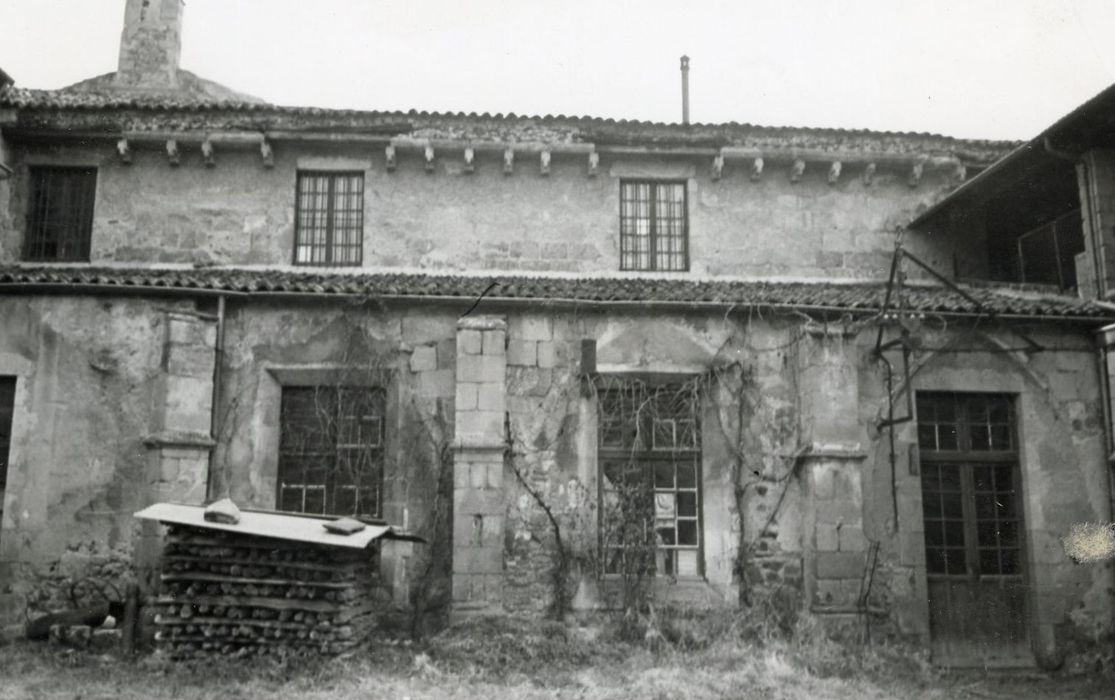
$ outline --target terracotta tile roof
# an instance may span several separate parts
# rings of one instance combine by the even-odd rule
[[[755,281],[727,279],[691,279],[657,276],[532,276],[509,274],[469,275],[356,271],[331,272],[259,268],[214,268],[170,269],[24,265],[0,266],[0,292],[35,289],[58,291],[139,291],[222,292],[247,295],[294,294],[325,297],[344,295],[471,302],[487,290],[486,301],[527,301],[558,306],[601,306],[629,304],[727,307],[804,308],[868,314],[882,309],[887,288],[884,282],[850,282]],[[946,287],[908,284],[903,291],[906,309],[927,314],[974,315],[989,312],[1006,317],[1039,317],[1054,320],[1102,321],[1115,320],[1115,311],[1069,296],[1005,285],[964,285],[964,290],[981,303],[982,309]]]
[[[954,155],[979,164],[991,163],[1017,146],[1016,142],[960,139],[935,134],[844,129],[762,126],[744,123],[683,124],[559,115],[531,116],[509,114],[409,111],[384,111],[282,106],[232,97],[234,93],[219,99],[197,91],[148,92],[95,87],[86,89],[80,84],[58,90],[40,90],[11,86],[0,89],[0,106],[24,111],[19,124],[34,128],[52,121],[44,113],[68,112],[72,117],[98,115],[96,125],[106,129],[134,130],[239,129],[269,130],[300,129],[366,131],[408,135],[416,138],[539,143],[594,143],[600,145],[669,145],[716,148],[725,146],[757,149],[792,148],[864,152],[897,155],[919,154]],[[62,125],[74,129],[72,120]]]

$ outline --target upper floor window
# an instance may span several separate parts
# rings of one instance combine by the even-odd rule
[[[689,266],[688,243],[688,220],[686,183],[682,181],[621,181],[620,186],[620,254],[622,270],[659,271],[686,271]]]
[[[321,172],[303,171],[298,173],[294,263],[301,265],[347,266],[362,264],[363,198],[364,187],[363,174],[358,172]]]
[[[30,168],[29,206],[23,258],[30,261],[76,262],[89,261],[96,183],[96,168],[40,167]]]
[[[280,408],[280,453],[278,475],[278,506],[280,510],[305,513],[381,518],[384,453],[384,393],[382,389],[358,386],[283,387]]]

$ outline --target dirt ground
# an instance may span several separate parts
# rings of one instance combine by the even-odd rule
[[[113,700],[297,698],[301,700],[491,698],[496,700],[534,698],[582,698],[586,700],[629,698],[664,700],[699,698],[758,698],[839,700],[896,698],[922,700],[1009,698],[1111,698],[1113,678],[1090,675],[947,673],[927,667],[886,661],[838,667],[839,676],[810,671],[811,662],[791,647],[718,644],[700,651],[684,652],[626,648],[592,659],[561,659],[529,643],[519,645],[517,656],[510,638],[496,644],[386,645],[323,662],[243,661],[221,660],[172,664],[158,655],[133,658],[65,649],[25,642],[0,648],[0,700],[19,699]]]

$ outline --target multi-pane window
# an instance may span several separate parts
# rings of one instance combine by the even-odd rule
[[[976,574],[982,576],[1021,575],[1021,517],[1016,434],[1010,397],[999,395],[952,393],[919,394],[917,401],[918,427],[927,565],[929,574],[961,576]]]
[[[23,256],[26,261],[79,262],[89,260],[96,184],[96,169],[67,167],[31,167],[29,173],[29,192],[26,233]]]
[[[699,402],[697,392],[690,386],[669,385],[650,387],[638,382],[621,387],[601,390],[599,405],[599,456],[601,529],[605,573],[622,574],[688,576],[701,574],[701,515]]]
[[[317,386],[313,387],[283,387],[280,414],[280,455],[278,479],[278,503],[281,510],[307,513],[381,518],[384,451],[384,393],[381,389],[362,387]]]
[[[620,185],[620,254],[622,270],[663,271],[686,271],[689,266],[687,196],[685,182],[656,181],[622,181]]]
[[[294,263],[304,265],[341,266],[360,265],[362,260],[363,236],[364,185],[363,174],[358,172],[304,172],[298,172]]]

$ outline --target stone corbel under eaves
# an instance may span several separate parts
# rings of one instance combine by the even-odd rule
[[[459,139],[419,138],[408,136],[397,136],[384,141],[388,172],[394,171],[400,153],[404,151],[414,152],[424,160],[427,172],[435,172],[434,166],[435,160],[447,152],[461,159],[464,173],[473,173],[476,169],[476,158],[478,153],[498,153],[502,162],[502,173],[510,175],[515,171],[515,160],[518,155],[530,155],[538,164],[537,173],[544,176],[550,173],[551,162],[553,154],[575,154],[587,156],[586,174],[591,177],[598,173],[599,156],[593,143],[563,143],[480,141]]]
[[[831,151],[819,149],[794,149],[778,150],[741,147],[725,147],[712,152],[713,158],[711,167],[712,179],[719,180],[724,169],[733,166],[748,172],[753,181],[762,179],[766,165],[779,162],[789,169],[791,182],[799,181],[812,163],[823,164],[829,184],[834,185],[853,168],[860,171],[860,178],[864,185],[871,185],[879,166],[906,172],[908,186],[915,187],[919,185],[926,170],[948,170],[953,177],[963,179],[966,173],[965,168],[961,160],[955,156],[929,156],[919,153],[899,154],[852,151]]]
[[[187,131],[130,131],[121,133],[117,138],[116,147],[119,159],[127,165],[131,162],[134,151],[140,148],[165,151],[171,165],[176,165],[180,153],[187,148],[201,154],[205,165],[211,167],[215,165],[216,153],[222,149],[232,149],[247,148],[259,150],[261,162],[264,167],[272,167],[274,163],[271,141],[264,133],[258,132],[234,131],[225,132]]]

